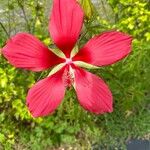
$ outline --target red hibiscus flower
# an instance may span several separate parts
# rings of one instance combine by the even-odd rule
[[[83,108],[93,113],[97,114],[101,114],[107,112],[112,112],[113,108],[112,103],[112,96],[111,92],[108,87],[102,79],[91,73],[86,71],[78,66],[82,64],[88,64],[96,66],[104,66],[112,64],[118,61],[128,55],[131,51],[131,46],[132,38],[128,35],[121,32],[114,31],[106,32],[94,37],[87,42],[76,54],[71,54],[79,37],[80,32],[83,24],[83,20],[84,14],[78,3],[74,0],[54,0],[52,12],[49,23],[49,31],[54,42],[59,49],[63,52],[65,57],[61,58],[56,55],[48,48],[34,36],[27,33],[20,33],[14,36],[8,41],[6,45],[2,50],[3,55],[7,58],[10,63],[16,67],[34,71],[41,71],[49,68],[56,65],[60,64],[54,72],[46,78],[41,80],[34,85],[29,91],[27,97],[27,105],[31,113],[34,117],[45,116],[52,113],[56,109],[63,99],[67,87],[73,85],[76,92],[79,102]]]

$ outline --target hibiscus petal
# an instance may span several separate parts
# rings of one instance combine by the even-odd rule
[[[76,68],[75,71],[75,91],[76,89],[78,99],[81,105],[85,109],[93,113],[98,114],[102,114],[106,112],[111,112],[113,111],[112,104],[112,96],[111,92],[108,87],[105,83],[101,78],[99,78],[93,74],[84,70],[80,68]]]
[[[6,45],[2,50],[2,52],[9,62],[16,67],[21,68],[23,68],[34,71],[39,71],[44,70],[52,66],[61,62],[63,60],[54,54],[41,42],[35,37],[33,35],[26,33],[18,33],[18,34],[14,36],[8,41]]]
[[[45,116],[52,113],[59,105],[61,102],[65,94],[65,88],[62,77],[64,70],[65,69],[61,69],[61,70],[51,76],[37,82],[29,91],[27,97],[27,105],[32,115],[35,117]]]
[[[73,59],[75,61],[77,60],[86,62],[92,64],[92,65],[103,66],[115,63],[116,62],[128,55],[131,51],[131,44],[132,40],[131,36],[128,35],[124,33],[115,31],[111,31],[109,32],[105,32],[98,36],[96,36],[90,40],[89,41],[79,52]]]
[[[52,37],[54,41],[58,47],[60,49],[64,52],[67,57],[71,56],[70,55],[70,53],[76,42],[79,36],[81,28],[82,28],[83,21],[83,17],[84,15],[82,10],[76,0],[54,0],[52,12],[49,25],[49,30]]]

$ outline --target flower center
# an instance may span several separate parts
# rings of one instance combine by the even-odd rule
[[[69,64],[73,63],[72,62],[72,59],[70,58],[66,58],[66,62],[64,63]]]

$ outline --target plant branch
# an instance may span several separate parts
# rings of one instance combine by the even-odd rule
[[[23,4],[18,0],[17,0],[18,4],[22,11],[24,16],[24,19],[26,23],[28,31],[31,32],[30,27],[26,14]]]
[[[38,8],[37,10],[38,6],[38,2],[40,1],[37,0],[36,3],[35,16],[33,23],[32,29],[32,33],[34,33],[35,29],[36,22],[38,17]]]
[[[4,23],[0,22],[0,25],[8,38],[10,38],[10,36],[7,30],[3,24]]]

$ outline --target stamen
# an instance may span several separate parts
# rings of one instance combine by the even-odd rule
[[[65,69],[64,73],[62,79],[63,77],[63,80],[65,87],[69,87],[70,88],[74,82],[74,76],[73,72],[70,71],[70,67],[68,71],[68,69]]]

